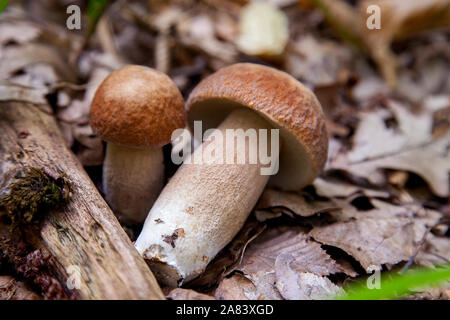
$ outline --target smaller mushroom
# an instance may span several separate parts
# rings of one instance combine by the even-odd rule
[[[129,65],[113,72],[104,80],[97,90],[91,105],[90,116],[91,127],[107,142],[106,154],[103,166],[103,187],[106,200],[120,220],[126,223],[139,223],[143,221],[162,188],[164,181],[164,165],[162,147],[170,142],[172,133],[175,129],[184,127],[185,121],[184,101],[181,94],[176,86],[168,76],[151,68],[134,65]]]
[[[190,126],[197,120],[202,120],[204,129],[217,128],[215,137],[222,136],[226,139],[213,138],[213,133],[190,156],[195,161],[185,162],[167,184],[156,201],[135,244],[136,248],[147,261],[161,282],[171,285],[179,285],[198,276],[222,248],[229,243],[241,228],[267,184],[285,190],[298,190],[312,182],[322,169],[327,158],[328,143],[324,117],[320,104],[313,93],[290,75],[272,68],[253,64],[243,63],[223,68],[202,81],[192,92],[187,103]],[[260,170],[266,168],[262,157],[252,163],[250,150],[271,150],[271,156],[279,165],[279,171],[273,171],[274,175],[266,175]],[[237,136],[227,137],[227,132],[236,132],[241,136],[255,131],[268,133],[266,149],[260,145],[262,140],[250,139],[234,148],[228,146]],[[278,132],[280,141],[274,140],[281,148],[272,155],[272,134]],[[219,151],[223,149],[226,159],[246,158],[243,162],[224,163]],[[204,160],[195,164],[196,158]]]

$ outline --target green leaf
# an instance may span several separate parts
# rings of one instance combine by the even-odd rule
[[[411,293],[412,290],[424,289],[441,285],[446,281],[450,281],[450,264],[448,265],[441,266],[434,269],[418,268],[407,271],[405,274],[399,274],[395,272],[390,272],[382,275],[381,277],[379,289],[369,289],[367,286],[366,281],[361,281],[346,288],[347,294],[337,297],[338,300],[385,300],[398,298]]]
[[[88,37],[93,33],[98,22],[101,16],[105,10],[107,6],[109,1],[107,0],[90,0],[88,6],[87,14],[88,20]]]
[[[0,13],[5,9],[9,2],[9,0],[0,0]]]

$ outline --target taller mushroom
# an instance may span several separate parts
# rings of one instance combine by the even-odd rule
[[[211,151],[224,149],[226,155],[237,159],[243,151],[247,160],[252,146],[229,149],[226,141],[210,137],[191,154],[191,159],[201,158],[203,163],[184,163],[165,187],[151,209],[135,246],[148,262],[160,281],[170,285],[179,285],[199,275],[216,255],[239,231],[267,184],[285,190],[297,190],[311,183],[323,168],[327,157],[328,141],[322,109],[314,94],[290,75],[272,68],[253,64],[241,63],[224,68],[203,80],[192,92],[187,102],[189,123],[192,127],[194,121],[201,120],[203,129],[216,128],[225,136],[228,129],[279,129],[280,144],[279,161],[279,170],[276,175],[262,175],[260,169],[265,166],[260,159],[255,165],[247,161],[243,164],[223,164]],[[255,143],[249,139],[248,144]]]
[[[167,75],[151,68],[135,65],[128,65],[111,73],[101,84],[97,90],[91,105],[90,116],[91,125],[107,143],[106,155],[103,166],[103,186],[106,200],[118,217],[123,221],[129,223],[142,223],[163,186],[164,178],[164,163],[162,146],[170,142],[172,133],[175,129],[185,127],[185,114],[183,98],[177,87]]]

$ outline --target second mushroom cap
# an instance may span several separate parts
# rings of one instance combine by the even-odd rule
[[[156,70],[146,67],[134,65],[129,65],[115,71],[108,76],[98,88],[92,103],[90,113],[91,125],[105,141],[112,142],[118,145],[133,147],[160,147],[170,142],[172,133],[175,129],[184,127],[184,102],[181,94],[176,86],[168,76]]]

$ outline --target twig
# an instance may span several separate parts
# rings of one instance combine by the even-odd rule
[[[399,272],[399,274],[402,274],[406,272],[411,266],[414,262],[415,259],[422,248],[426,240],[426,237],[430,231],[431,231],[432,227],[428,227],[425,232],[420,241],[419,242],[414,254],[411,256],[409,260],[406,264]]]

